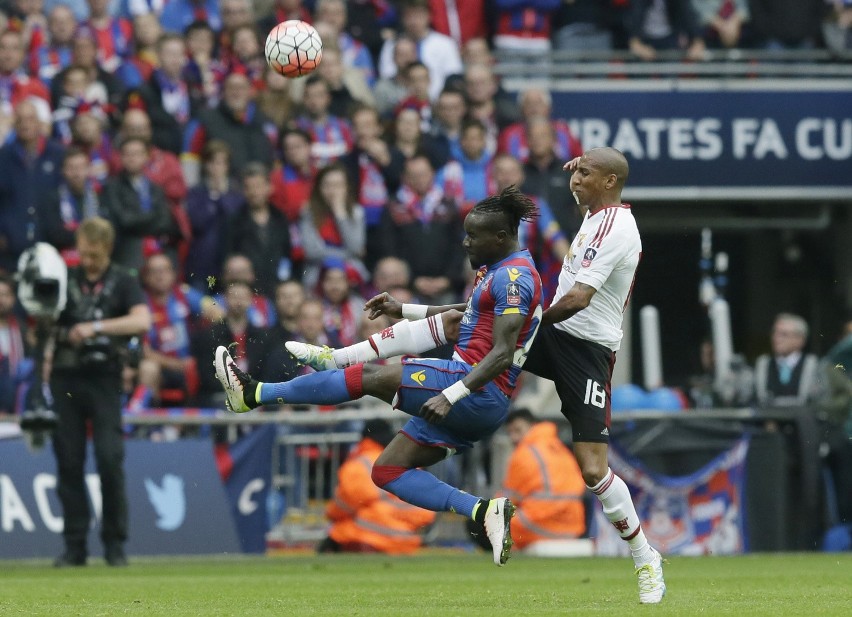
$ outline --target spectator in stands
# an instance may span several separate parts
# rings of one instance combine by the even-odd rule
[[[183,78],[184,69],[186,64],[186,47],[182,36],[175,34],[165,34],[158,41],[156,47],[159,67],[154,70],[150,77],[140,88],[129,95],[127,105],[128,109],[142,109],[148,114],[152,127],[151,143],[158,148],[176,154],[181,153],[183,133],[192,116],[192,110],[188,87]]]
[[[0,272],[0,414],[14,414],[18,411],[17,406],[17,396],[19,384],[23,375],[27,357],[29,356],[25,323],[20,322],[15,314],[15,307],[17,299],[14,281],[12,277]]]
[[[294,340],[299,329],[298,324],[300,309],[306,298],[305,287],[297,280],[290,279],[285,281],[280,281],[276,287],[274,298],[277,320],[270,330],[270,339],[284,351],[284,343],[289,340]]]
[[[92,32],[96,46],[98,63],[107,73],[114,73],[125,59],[130,56],[133,38],[133,32],[131,22],[121,17],[113,17],[109,11],[110,0],[87,0],[89,11],[89,17],[82,25]]]
[[[406,97],[394,108],[394,115],[398,115],[402,109],[413,109],[419,113],[422,133],[429,133],[431,129],[432,108],[429,94],[430,86],[430,80],[429,71],[425,64],[417,60],[404,68],[404,75],[407,91]]]
[[[434,116],[432,120],[432,129],[431,134],[438,142],[442,142],[451,152],[458,147],[458,143],[461,136],[462,125],[467,113],[467,104],[463,93],[459,90],[447,89],[445,88],[438,97],[434,107]]]
[[[82,67],[87,72],[87,86],[85,92],[85,100],[101,102],[117,109],[122,102],[124,94],[123,84],[113,75],[109,73],[101,67],[98,61],[97,50],[93,31],[86,27],[78,27],[75,33],[72,45],[72,59],[70,65],[58,73],[51,83],[50,98],[54,109],[61,94],[61,87],[64,82],[65,74],[71,67]]]
[[[263,114],[258,111],[252,99],[253,95],[251,84],[247,76],[242,71],[229,73],[224,81],[222,100],[216,108],[204,110],[188,125],[186,141],[187,146],[182,159],[186,181],[192,187],[198,180],[198,159],[207,140],[212,139],[220,139],[226,143],[230,150],[231,174],[240,175],[248,162],[259,162],[270,168],[273,161],[273,145],[276,140],[276,132],[273,126]]]
[[[519,120],[519,112],[514,98],[504,91],[499,85],[492,69],[485,65],[467,65],[464,74],[464,88],[468,103],[468,114],[484,123],[488,130],[489,140],[488,148],[490,152],[494,152],[496,148],[496,142],[499,132],[511,124]]]
[[[312,16],[310,12],[303,4],[303,0],[274,0],[271,14],[263,17],[258,21],[258,29],[264,37],[278,24],[289,20],[300,20],[308,23],[312,23]]]
[[[615,48],[613,28],[615,19],[622,18],[623,9],[613,5],[619,4],[619,0],[611,0],[604,2],[597,0],[575,0],[571,2],[563,2],[560,7],[553,16],[553,42],[555,49],[577,51],[605,51]]]
[[[752,22],[757,43],[763,47],[770,50],[795,49],[811,49],[815,47],[819,38],[821,22],[826,3],[816,0],[750,0]]]
[[[305,255],[305,267],[303,281],[307,289],[312,289],[319,280],[320,271],[328,258],[334,258],[342,261],[366,280],[366,270],[362,261],[365,249],[366,229],[364,209],[358,204],[350,187],[349,178],[344,167],[338,163],[323,168],[317,174],[307,208],[303,213],[299,225],[299,231]]]
[[[47,35],[41,43],[31,47],[29,59],[29,74],[41,80],[49,88],[52,79],[63,69],[71,64],[72,56],[72,43],[77,23],[72,11],[65,4],[58,4],[51,9],[48,15],[47,26]]]
[[[225,320],[213,324],[208,328],[203,328],[193,340],[192,346],[194,358],[207,358],[220,345],[230,346],[234,351],[233,356],[238,365],[268,375],[281,375],[273,367],[269,367],[266,361],[268,354],[268,334],[266,329],[255,325],[249,320],[249,310],[253,303],[254,293],[250,285],[244,281],[236,280],[227,284],[224,293]],[[200,369],[198,398],[200,406],[211,407],[221,407],[225,404],[221,389],[212,371]]]
[[[692,5],[701,28],[703,38],[710,48],[734,48],[743,47],[744,28],[750,20],[750,12],[748,0],[692,0]]]
[[[87,91],[89,84],[86,70],[81,67],[71,67],[63,73],[60,95],[52,115],[52,135],[64,144],[70,143],[72,138],[71,125],[72,121],[83,104],[87,102]],[[91,104],[91,98],[87,104]]]
[[[407,87],[404,74],[404,68],[417,60],[417,43],[410,37],[401,34],[394,43],[392,58],[394,69],[392,76],[382,76],[375,84],[374,93],[377,109],[382,117],[390,116],[395,107],[407,96]]]
[[[630,51],[643,60],[655,60],[658,50],[684,50],[687,58],[693,60],[701,60],[705,52],[705,44],[702,38],[698,21],[690,0],[632,0],[626,18],[626,27]]]
[[[500,494],[510,498],[516,506],[516,513],[511,522],[513,540],[519,549],[524,549],[539,541],[566,540],[580,537],[586,532],[585,510],[583,500],[586,487],[576,459],[559,438],[556,425],[551,422],[538,422],[529,410],[520,409],[510,412],[505,424],[506,430],[515,449],[509,459],[506,474]]]
[[[162,188],[174,217],[180,228],[182,234],[187,240],[191,235],[191,229],[185,213],[184,204],[188,192],[179,161],[176,155],[169,151],[161,149],[155,145],[150,145],[149,150],[149,160],[144,172],[148,179]],[[153,132],[151,121],[146,112],[138,109],[129,109],[124,113],[118,136],[119,141],[128,137],[138,137],[151,144]],[[121,165],[120,157],[115,153],[111,164],[114,172],[120,171]]]
[[[459,145],[451,149],[451,157],[461,165],[463,182],[463,200],[462,212],[464,217],[476,203],[488,196],[488,179],[491,173],[493,155],[486,150],[486,128],[481,121],[474,119],[464,120]]]
[[[39,227],[39,205],[47,195],[56,190],[60,183],[63,149],[59,144],[42,136],[36,103],[25,99],[15,107],[14,114],[15,137],[0,148],[0,269],[10,273],[16,271],[18,258],[23,251],[42,239],[42,233]]]
[[[151,393],[151,405],[156,407],[164,402],[160,395],[161,389],[178,390],[183,394],[177,402],[187,403],[197,391],[199,377],[196,359],[191,355],[191,335],[198,321],[204,319],[213,324],[224,319],[224,311],[211,297],[178,282],[177,273],[171,260],[163,253],[155,253],[148,257],[141,272],[141,280],[152,319],[151,327],[146,334],[143,345],[143,356],[139,366],[139,383]]]
[[[423,153],[428,156],[433,167],[437,169],[443,167],[450,158],[449,143],[436,139],[430,135],[423,133],[420,114],[415,109],[405,108],[399,111],[393,123],[391,131],[391,147],[400,151],[406,160],[419,153]]]
[[[88,8],[85,0],[45,0],[45,9],[48,13],[56,6],[61,4],[67,6],[72,12],[76,20],[81,21],[85,19],[88,15]]]
[[[239,69],[245,71],[256,91],[260,91],[265,87],[264,80],[264,75],[268,66],[259,37],[253,24],[242,24],[231,32],[232,46],[229,70]]]
[[[431,79],[430,90],[430,99],[434,100],[444,87],[446,78],[450,75],[462,72],[462,64],[458,46],[454,40],[431,29],[430,23],[429,0],[404,0],[402,4],[401,19],[404,33],[416,42],[418,54],[418,59],[428,66]],[[379,59],[379,73],[381,77],[389,78],[395,76],[397,68],[393,60],[393,51],[396,41],[388,39],[382,48]]]
[[[452,38],[461,50],[470,39],[483,37],[487,36],[487,28],[488,20],[485,13],[486,5],[485,0],[468,0],[464,2],[441,0],[429,0],[432,27],[438,32]]]
[[[119,146],[122,171],[106,181],[101,197],[102,210],[116,229],[116,240],[113,255],[114,262],[137,272],[141,269],[145,256],[161,250],[167,245],[173,245],[179,232],[162,188],[149,180],[145,173],[150,156],[148,142],[138,137],[127,137]]]
[[[351,131],[348,121],[330,113],[331,97],[331,91],[329,83],[322,77],[318,75],[308,77],[305,84],[303,101],[304,113],[297,118],[295,122],[296,126],[307,132],[311,137],[312,142],[311,151],[314,163],[318,166],[323,166],[342,157],[351,150],[353,143]]]
[[[83,149],[90,155],[90,175],[101,188],[110,174],[110,162],[113,157],[113,143],[108,131],[109,121],[103,106],[98,103],[91,103],[83,101],[77,108],[70,124],[71,136],[71,144]]]
[[[533,196],[532,199],[538,207],[538,216],[533,220],[521,221],[518,230],[519,245],[529,250],[534,260],[542,282],[542,302],[548,304],[557,288],[564,257],[570,250],[570,242],[546,200]],[[491,181],[489,185],[489,193],[496,194],[510,186],[523,186],[525,180],[522,166],[519,160],[505,152],[494,157],[491,166]]]
[[[347,31],[347,23],[348,19],[347,4],[344,0],[318,0],[315,10],[316,20],[315,26],[319,27],[320,23],[332,28],[330,38],[323,37],[324,42],[336,41],[338,47],[342,56],[342,63],[348,68],[356,69],[362,74],[367,85],[372,89],[376,80],[376,70],[371,54],[364,44]],[[325,55],[322,61],[325,62]]]
[[[219,283],[220,289],[226,289],[233,282],[246,282],[254,291],[248,311],[248,319],[255,326],[262,328],[268,328],[276,322],[276,317],[274,303],[265,295],[258,291],[253,263],[247,256],[235,253],[228,256],[224,262]],[[227,294],[218,294],[214,297],[220,305],[225,306],[227,302]]]
[[[362,432],[362,439],[354,447],[337,472],[338,481],[334,496],[326,508],[326,517],[332,522],[327,536],[316,549],[321,553],[351,552],[368,553],[406,554],[416,551],[422,544],[421,530],[435,521],[435,513],[408,504],[378,488],[371,478],[373,466],[380,453],[390,442],[394,434],[386,421],[375,419],[367,421]]]
[[[771,334],[771,354],[760,355],[755,362],[755,397],[758,405],[765,407],[780,406],[804,406],[815,402],[823,393],[823,385],[818,365],[818,358],[813,354],[805,352],[808,335],[808,324],[802,317],[788,313],[780,313],[775,317]]]
[[[832,8],[827,14],[823,22],[822,29],[823,37],[828,48],[837,55],[852,49],[852,0],[825,0]]]
[[[497,21],[493,39],[495,48],[505,52],[527,51],[532,52],[546,52],[551,49],[550,34],[553,14],[561,4],[560,0],[495,0]]]
[[[284,216],[270,204],[271,188],[268,169],[262,163],[249,163],[244,168],[242,180],[245,205],[235,216],[231,223],[228,245],[229,251],[243,254],[251,260],[256,276],[256,288],[265,295],[271,295],[278,281],[290,278],[293,271],[292,246],[288,222]]]
[[[498,140],[498,151],[510,154],[525,163],[529,156],[529,149],[527,132],[529,119],[540,118],[550,119],[552,114],[552,99],[549,91],[539,88],[529,88],[519,92],[518,101],[523,121],[512,124],[501,131]],[[555,119],[550,121],[556,138],[555,151],[556,158],[563,161],[570,160],[582,154],[582,146],[572,133],[567,123],[560,119]]]
[[[254,9],[251,0],[220,0],[220,12],[222,19],[222,27],[219,33],[218,48],[220,59],[227,65],[233,63],[234,42],[235,34],[240,27],[251,26],[254,31],[255,21]]]
[[[163,33],[159,20],[154,12],[140,14],[133,18],[133,37],[132,54],[125,59],[114,75],[121,81],[126,89],[131,90],[137,89],[150,79],[152,74],[159,64],[157,45]]]
[[[37,78],[29,76],[25,69],[25,54],[24,43],[21,33],[11,30],[0,33],[0,87],[0,103],[14,107],[24,100],[30,97],[37,97],[49,102],[50,98],[49,92],[45,85]]]
[[[377,261],[373,271],[371,282],[372,283],[371,296],[386,291],[390,292],[393,289],[409,289],[411,285],[411,271],[408,263],[397,257],[393,256],[387,256]]]
[[[356,103],[374,105],[374,99],[369,87],[362,73],[357,70],[348,69],[343,63],[341,52],[334,44],[324,45],[322,61],[315,74],[325,80],[329,87],[330,101],[328,112],[333,116],[341,118],[347,118],[351,110]],[[293,80],[290,90],[292,99],[297,102],[302,102],[305,84],[305,80]]]
[[[342,259],[330,257],[323,262],[320,278],[319,292],[323,303],[324,329],[334,338],[340,341],[341,345],[350,345],[358,342],[358,328],[363,310],[365,300],[352,290],[360,281],[360,275],[352,270]]]
[[[295,104],[291,96],[292,85],[299,82],[286,77],[270,66],[264,61],[264,75],[260,89],[256,98],[258,108],[274,125],[278,129],[279,137],[287,128],[295,113]]]
[[[191,24],[198,21],[207,23],[215,32],[222,29],[222,21],[219,9],[220,0],[171,0],[163,9],[160,20],[164,30],[181,34]]]
[[[382,215],[389,197],[397,191],[400,185],[405,156],[399,149],[391,146],[381,138],[382,129],[378,112],[375,108],[359,104],[352,112],[351,119],[355,141],[354,149],[341,160],[347,171],[356,200],[364,210],[366,233],[365,258],[367,268],[371,267],[376,255],[380,255],[380,226]]]
[[[26,49],[29,52],[42,41],[46,38],[47,21],[43,0],[14,0],[4,3],[4,12],[9,21],[8,28],[21,32]]]
[[[563,161],[555,156],[556,136],[550,120],[543,118],[531,118],[527,124],[527,134],[529,150],[529,157],[523,168],[525,179],[522,189],[525,193],[539,197],[549,204],[556,219],[566,236],[572,238],[579,228],[581,220],[578,208],[570,192],[570,177],[562,168]]]
[[[397,2],[389,0],[348,0],[347,4],[348,10],[348,22],[347,31],[366,45],[374,59],[378,57],[385,41],[392,36],[398,21]]]
[[[436,175],[428,157],[422,154],[416,154],[407,160],[403,180],[403,185],[388,205],[383,222],[384,255],[394,255],[409,263],[412,273],[414,290],[424,303],[437,305],[454,302],[461,285],[464,257],[461,242],[463,234],[459,200],[436,181]]]
[[[219,140],[211,140],[205,144],[202,156],[202,181],[187,192],[186,211],[191,227],[191,245],[185,264],[187,282],[192,286],[207,293],[215,279],[221,272],[226,252],[225,248],[231,221],[242,206],[244,199],[238,183],[233,182],[228,174],[230,152],[226,143]]]
[[[208,23],[203,21],[194,21],[186,29],[184,35],[188,52],[187,64],[184,70],[184,79],[188,86],[193,109],[212,108],[219,104],[220,96],[220,86],[219,79],[225,72],[224,66],[214,55],[216,43],[216,37],[215,33]]]
[[[64,152],[61,168],[62,178],[57,190],[49,193],[42,205],[41,214],[42,227],[45,240],[57,248],[68,266],[75,266],[79,264],[79,256],[76,251],[75,231],[83,220],[101,215],[98,195],[93,182],[89,175],[90,160],[88,154],[79,148],[72,147]]]
[[[280,143],[283,156],[281,164],[274,169],[271,176],[272,192],[270,199],[272,203],[291,223],[299,221],[307,203],[314,184],[315,170],[311,155],[311,136],[307,131],[296,128],[290,128],[281,133]]]

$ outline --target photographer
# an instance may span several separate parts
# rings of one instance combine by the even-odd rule
[[[102,492],[103,516],[101,534],[106,562],[113,567],[127,565],[123,546],[127,536],[128,514],[123,465],[124,455],[121,410],[121,380],[122,362],[130,337],[144,334],[150,327],[151,319],[141,288],[135,277],[110,260],[115,240],[115,230],[104,218],[94,217],[82,221],[76,232],[76,245],[81,264],[68,272],[68,302],[59,317],[50,382],[58,422],[53,438],[58,470],[58,491],[63,510],[65,552],[54,561],[57,567],[85,565],[87,557],[87,534],[90,523],[90,510],[84,479],[87,431],[87,419],[91,421],[95,454]]]

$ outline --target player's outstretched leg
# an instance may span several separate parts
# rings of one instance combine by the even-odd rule
[[[379,367],[359,365],[340,370],[312,373],[281,383],[265,383],[257,381],[238,367],[224,346],[219,346],[215,352],[214,365],[217,377],[227,396],[226,405],[232,412],[243,413],[266,404],[301,404],[332,405],[359,399],[366,393],[390,402],[400,382],[400,368],[391,366]]]
[[[447,343],[442,313],[415,321],[403,320],[392,326],[370,336],[367,340],[339,349],[293,341],[286,342],[285,347],[299,362],[319,371],[343,368],[353,365],[368,362],[373,360],[407,354],[419,354],[436,348]]]
[[[508,498],[498,498],[490,500],[485,516],[484,523],[485,530],[492,547],[494,563],[499,566],[504,565],[508,560],[513,542],[510,527],[511,519],[515,511],[515,507]]]

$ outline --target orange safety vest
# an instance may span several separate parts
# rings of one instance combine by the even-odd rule
[[[583,499],[586,488],[580,469],[573,455],[558,437],[556,425],[550,422],[542,422],[534,425],[523,438],[510,457],[507,472],[501,493],[512,500],[518,509],[511,523],[512,536],[517,548],[523,548],[536,541],[577,538],[585,532],[585,513]]]
[[[370,478],[373,464],[383,450],[383,446],[366,437],[359,442],[338,470],[338,484],[334,498],[326,507],[326,517],[333,522],[329,534],[334,541],[344,546],[366,546],[380,552],[392,554],[412,553],[422,545],[422,539],[417,530],[432,523],[435,519],[435,513],[406,503],[395,496],[377,487]]]

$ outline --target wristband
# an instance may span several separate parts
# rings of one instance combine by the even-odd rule
[[[410,304],[403,303],[402,306],[402,317],[411,321],[423,319],[427,317],[428,309],[428,305]]]
[[[100,335],[101,334],[103,329],[102,326],[102,321],[100,319],[93,321],[93,330],[96,335]]]
[[[471,394],[471,392],[461,379],[450,386],[444,389],[442,393],[452,405],[456,403],[459,400]]]

